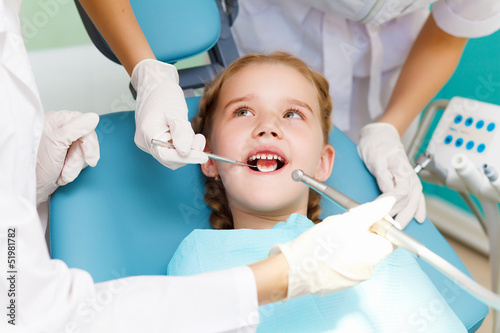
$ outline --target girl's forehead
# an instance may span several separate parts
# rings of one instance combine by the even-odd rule
[[[296,68],[288,64],[274,63],[252,63],[236,70],[229,75],[221,87],[220,95],[235,94],[241,93],[244,91],[262,93],[266,91],[273,91],[286,93],[286,91],[293,95],[299,93],[305,96],[312,96],[317,97],[317,92],[316,87],[313,81]]]

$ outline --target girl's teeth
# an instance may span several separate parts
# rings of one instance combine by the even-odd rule
[[[270,168],[263,166],[257,165],[258,170],[262,172],[271,172],[276,170],[277,166],[276,164],[274,167],[268,167]]]

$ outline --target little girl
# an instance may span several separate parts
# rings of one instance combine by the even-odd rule
[[[199,113],[192,121],[195,132],[202,133],[207,139],[206,150],[224,156],[247,163],[250,168],[210,160],[202,166],[202,172],[207,176],[205,200],[212,209],[210,223],[215,230],[196,230],[184,240],[171,260],[168,270],[169,275],[187,275],[247,264],[266,257],[273,245],[290,241],[320,221],[320,196],[303,184],[294,182],[291,178],[292,171],[298,168],[322,182],[330,177],[336,152],[329,143],[328,134],[331,129],[330,115],[332,107],[327,81],[322,75],[308,68],[301,60],[285,53],[278,52],[268,55],[253,54],[238,59],[208,85],[200,103]],[[347,332],[464,332],[465,328],[418,265],[413,257],[402,250],[397,250],[377,266],[373,278],[354,287],[325,297],[305,296],[282,303],[274,303],[261,306],[259,331],[315,332],[324,331]],[[359,253],[359,249],[353,248],[337,254],[345,263]],[[419,317],[419,309],[431,309],[440,312],[424,320]],[[325,244],[325,251],[335,251],[335,244]],[[370,249],[370,241],[367,237],[366,247]],[[279,251],[279,246],[273,248],[273,252]]]

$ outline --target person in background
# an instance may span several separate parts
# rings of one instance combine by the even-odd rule
[[[241,54],[260,52],[266,53],[276,50],[286,51],[304,60],[308,65],[324,74],[329,81],[335,83],[330,89],[335,107],[335,124],[354,141],[358,143],[358,150],[369,171],[374,175],[383,194],[395,197],[397,202],[391,213],[404,228],[414,217],[419,222],[423,222],[426,214],[422,186],[405,153],[401,138],[407,144],[415,132],[418,115],[450,78],[457,66],[468,39],[489,35],[500,28],[500,3],[495,0],[466,1],[460,0],[410,0],[406,1],[384,0],[347,1],[329,0],[240,0],[238,16],[232,29]]]

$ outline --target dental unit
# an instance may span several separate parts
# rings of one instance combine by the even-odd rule
[[[455,282],[465,290],[478,299],[495,309],[500,311],[500,296],[483,287],[445,260],[430,250],[425,246],[404,232],[395,227],[390,216],[386,216],[384,219],[377,222],[369,229],[373,232],[385,238],[395,245],[403,248],[423,259]],[[294,170],[292,174],[292,179],[297,182],[302,182],[328,199],[347,210],[359,206],[359,203],[335,189],[308,176],[301,170]]]

